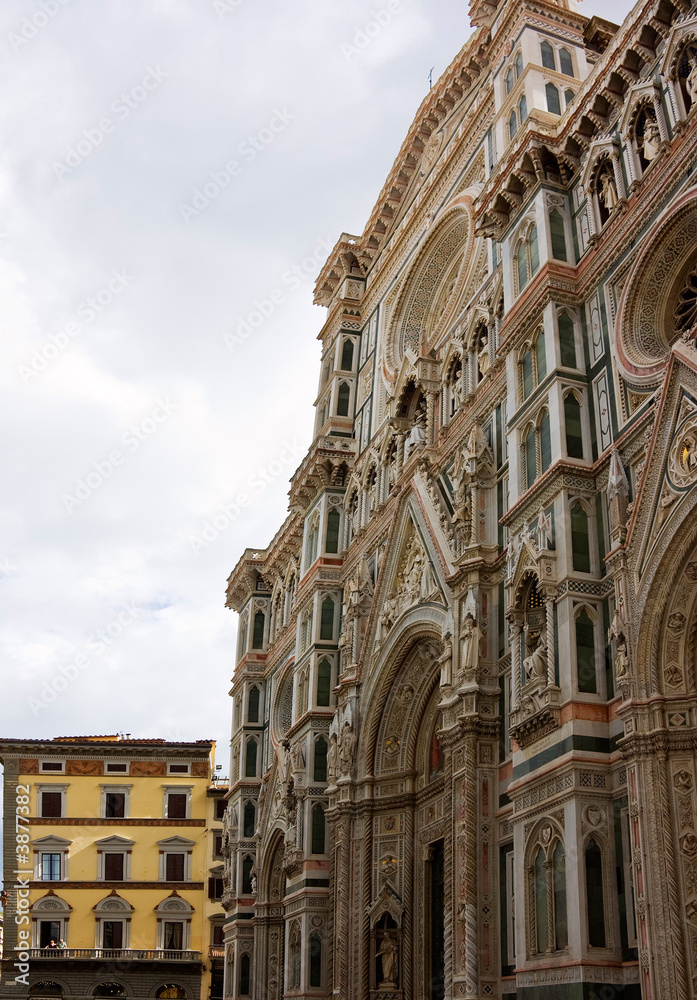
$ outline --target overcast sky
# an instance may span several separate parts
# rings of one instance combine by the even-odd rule
[[[312,305],[313,280],[341,231],[360,234],[433,72],[436,80],[471,34],[463,0],[353,0],[5,0],[0,7],[0,294],[3,463],[0,554],[0,651],[3,681],[0,736],[30,738],[122,732],[171,739],[216,738],[226,774],[230,688],[237,616],[224,608],[225,580],[245,546],[266,546],[285,516],[289,478],[310,442],[323,310]],[[622,20],[629,2],[587,0],[582,12]]]

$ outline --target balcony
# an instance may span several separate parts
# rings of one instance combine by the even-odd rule
[[[54,948],[33,948],[29,950],[29,960],[111,960],[201,962],[201,952],[193,951],[154,949],[150,950],[134,949],[110,949],[66,948],[62,949]]]
[[[209,948],[209,959],[225,959],[225,949],[223,945],[211,945]]]

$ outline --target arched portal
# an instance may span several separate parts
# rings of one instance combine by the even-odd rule
[[[260,875],[258,892],[255,907],[256,925],[254,951],[256,966],[256,983],[265,983],[265,995],[270,1000],[281,1000],[284,994],[285,936],[285,911],[284,900],[286,889],[286,879],[284,871],[284,838],[280,830],[276,830],[272,835],[268,848],[263,853],[264,862]]]

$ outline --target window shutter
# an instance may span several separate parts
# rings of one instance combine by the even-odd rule
[[[41,812],[42,817],[59,818],[62,814],[62,796],[61,792],[42,792]]]
[[[182,854],[168,854],[166,857],[166,877],[167,881],[184,881],[185,875],[185,856]]]
[[[186,818],[186,811],[187,795],[184,793],[168,793],[167,814],[167,818]]]
[[[104,856],[104,879],[110,881],[123,881],[124,877],[124,855],[120,853],[106,853]]]

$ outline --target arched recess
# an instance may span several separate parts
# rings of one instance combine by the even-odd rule
[[[477,186],[461,194],[447,206],[411,266],[395,308],[386,344],[386,364],[393,376],[399,368],[408,349],[419,356],[421,346],[437,336],[439,332],[449,321],[473,271],[482,242],[481,237],[475,240],[473,218],[473,201],[481,188]]]
[[[656,384],[669,359],[671,346],[685,331],[679,330],[675,315],[684,286],[697,265],[697,188],[693,187],[681,195],[662,215],[636,249],[635,263],[625,282],[615,325],[615,344],[622,373],[632,382],[641,385]]]
[[[283,975],[285,963],[284,951],[285,933],[285,913],[284,900],[286,889],[286,881],[283,858],[285,846],[283,832],[276,827],[271,833],[264,850],[258,853],[263,858],[255,907],[255,916],[259,921],[255,946],[256,981],[265,983],[265,995],[271,1000],[281,1000],[284,993]]]

